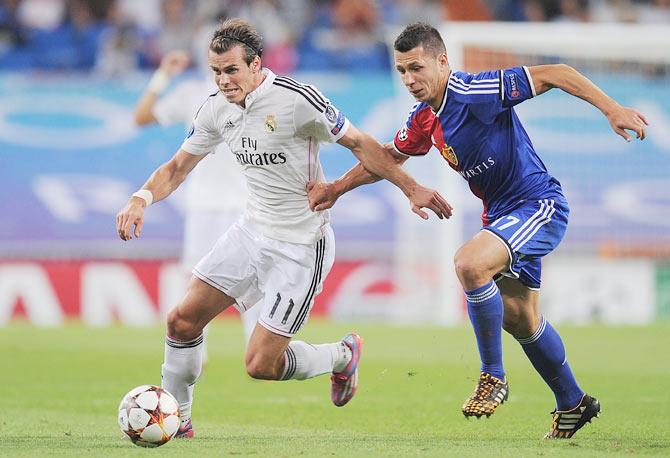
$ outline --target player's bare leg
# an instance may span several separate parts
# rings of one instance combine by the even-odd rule
[[[504,329],[517,339],[534,367],[554,393],[557,407],[552,413],[552,425],[545,438],[570,438],[582,427],[600,413],[600,405],[598,400],[584,393],[578,386],[568,363],[564,346],[559,335],[540,313],[539,298],[539,291],[529,289],[517,280],[506,278],[500,280],[498,284],[502,294],[505,306]]]
[[[493,279],[494,275],[507,268],[509,261],[509,254],[502,242],[487,231],[481,231],[461,248],[455,256],[456,273],[465,291],[469,315],[475,334],[482,364],[478,381],[473,393],[463,404],[462,411],[466,418],[492,415],[495,411],[508,397],[509,388],[503,367],[502,354],[502,332],[503,310],[502,297]]]
[[[199,279],[192,277],[188,285],[184,299],[168,313],[164,363],[162,367],[162,386],[176,398],[179,404],[182,423],[176,437],[187,438],[193,437],[193,430],[191,422],[191,407],[193,400],[194,386],[202,370],[202,352],[204,344],[203,329],[214,317],[234,303],[234,299]]]
[[[503,326],[504,330],[516,338],[521,339],[532,335],[538,328],[542,319],[540,311],[539,300],[539,291],[530,289],[524,286],[519,280],[503,277],[496,281],[503,299],[504,307],[504,313]]]
[[[293,341],[288,337],[273,333],[258,323],[248,346],[246,357],[246,368],[249,375],[255,379],[276,380],[303,380],[332,372],[331,398],[336,406],[343,406],[353,397],[356,391],[358,378],[358,367],[362,345],[362,341],[358,335],[352,333],[345,336],[341,342],[322,344],[312,344],[297,340]]]
[[[257,323],[255,329],[248,344],[245,359],[246,370],[251,378],[265,380],[280,380],[284,366],[284,355],[291,339],[282,335],[272,333]]]

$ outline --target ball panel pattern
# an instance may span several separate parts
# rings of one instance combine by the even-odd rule
[[[146,410],[151,411],[155,410],[158,406],[159,400],[158,396],[158,392],[154,391],[146,391],[141,393],[136,397],[135,401],[137,405]]]
[[[163,429],[167,435],[174,436],[178,430],[181,422],[179,417],[176,413],[168,416],[164,418],[163,423]]]
[[[180,425],[179,409],[176,399],[168,392],[159,387],[151,385],[143,385],[132,390],[123,398],[119,406],[118,421],[120,428],[131,440],[134,444],[144,447],[155,447],[165,444],[176,434]]]

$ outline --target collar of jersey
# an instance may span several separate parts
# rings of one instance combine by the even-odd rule
[[[447,84],[445,88],[442,102],[438,111],[436,112],[433,111],[435,115],[439,117],[444,109],[446,105],[447,99],[449,80],[450,81],[454,71],[450,71],[450,73],[448,77]],[[431,109],[432,110],[432,106]]]
[[[248,110],[255,100],[259,97],[271,87],[273,82],[275,78],[275,74],[269,69],[264,67],[261,71],[266,76],[263,82],[253,91],[248,94],[245,99],[245,109],[243,109],[238,105],[239,108],[243,110]]]

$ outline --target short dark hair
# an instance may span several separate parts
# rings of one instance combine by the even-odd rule
[[[438,30],[426,23],[418,22],[409,25],[404,29],[396,39],[394,43],[394,49],[399,52],[407,52],[419,46],[423,46],[424,50],[429,52],[435,56],[437,56],[442,53],[446,53],[446,48],[443,40]]]
[[[256,56],[261,56],[263,49],[263,42],[262,37],[258,31],[249,23],[244,20],[235,18],[226,20],[220,24],[219,28],[213,34],[210,44],[209,49],[218,54],[224,53],[236,46],[243,46],[246,54],[245,61],[249,66]]]

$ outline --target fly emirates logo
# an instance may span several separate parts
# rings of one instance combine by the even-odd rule
[[[283,152],[276,153],[266,152],[261,153],[257,152],[257,141],[249,137],[241,137],[241,151],[234,152],[237,161],[242,165],[249,165],[264,166],[285,164],[287,161],[285,153]]]
[[[488,157],[487,159],[476,166],[472,168],[466,170],[462,170],[458,171],[461,176],[467,180],[474,177],[479,176],[487,170],[495,165],[495,161],[492,157]]]

